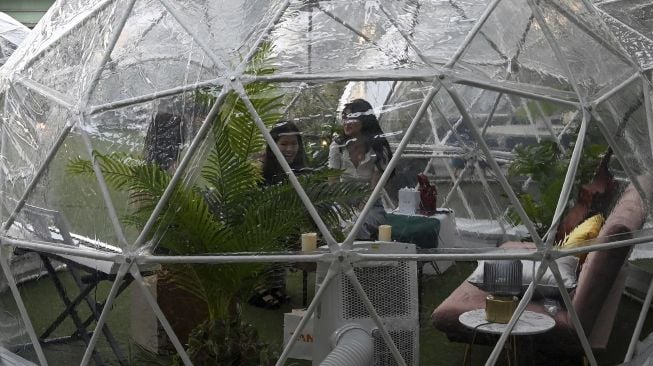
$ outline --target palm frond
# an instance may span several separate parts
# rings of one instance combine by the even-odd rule
[[[207,160],[207,164],[202,168],[202,176],[209,186],[204,190],[210,193],[212,201],[212,207],[215,213],[220,217],[239,216],[239,207],[243,205],[243,202],[252,191],[256,190],[262,178],[259,171],[249,159],[240,157],[233,151],[228,143],[228,137],[229,133],[226,132],[217,136],[215,148],[210,154]]]

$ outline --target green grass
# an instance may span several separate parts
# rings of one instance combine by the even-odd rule
[[[463,361],[465,344],[449,342],[445,335],[430,324],[430,315],[434,308],[456,287],[467,277],[474,267],[473,263],[458,263],[439,276],[424,276],[422,283],[422,304],[420,304],[420,365],[460,365]],[[291,302],[278,310],[267,310],[245,305],[243,309],[245,318],[255,324],[264,340],[281,350],[283,322],[283,314],[294,308],[301,308],[301,272],[290,272],[288,278],[288,291],[292,298]],[[46,277],[24,284],[21,288],[32,321],[39,332],[43,330],[63,307],[50,278]],[[607,351],[597,351],[595,354],[600,365],[613,365],[622,363],[641,305],[627,297],[623,297]],[[131,343],[130,307],[132,300],[128,289],[113,306],[108,319],[109,326],[133,365],[161,364],[166,365],[169,361],[165,358],[152,358]],[[44,347],[50,365],[66,365],[79,364],[85,348],[81,341]],[[532,355],[527,352],[522,352],[519,359],[527,364],[548,365],[546,364],[567,365],[579,364],[574,360],[556,360],[553,364],[545,357]],[[483,365],[493,348],[486,346],[474,345],[472,355],[472,365]],[[117,364],[104,337],[100,337],[98,349],[108,364]],[[110,283],[104,282],[91,296],[102,301],[108,293]],[[70,276],[63,272],[59,273],[71,297],[76,293]],[[59,336],[71,334],[74,329],[73,323],[68,319],[55,334]],[[653,330],[653,321],[649,319],[645,324],[642,334],[646,335]],[[3,307],[6,312],[14,306],[8,306],[10,294],[6,292],[3,297]],[[310,365],[309,361],[290,360],[287,364],[301,366]],[[86,305],[82,304],[78,308],[83,319],[89,314]],[[36,361],[32,351],[26,350],[20,354],[32,361]],[[314,273],[309,278],[309,297],[313,295]],[[506,364],[503,355],[497,364]]]

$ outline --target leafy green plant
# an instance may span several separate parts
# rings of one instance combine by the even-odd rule
[[[306,147],[306,153],[307,163],[311,166],[326,166],[328,161],[329,147],[332,142],[334,137],[342,133],[342,124],[334,119],[330,119],[323,122],[320,127],[319,134],[311,136],[313,141],[309,142]]]
[[[277,356],[269,348],[265,343],[260,340],[257,330],[250,324],[237,319],[232,319],[228,321],[215,321],[207,320],[194,329],[189,339],[188,350],[192,362],[196,365],[252,366],[271,366],[275,364]],[[176,356],[173,365],[182,365],[180,358]]]
[[[534,224],[538,234],[543,235],[547,232],[551,224],[569,164],[572,151],[571,147],[564,154],[554,141],[546,140],[532,145],[515,147],[515,158],[508,168],[508,176],[512,178],[519,177],[526,177],[532,180],[530,187],[535,187],[528,191],[524,191],[521,186],[521,182],[517,182],[513,187],[526,213]],[[587,183],[592,179],[594,172],[600,161],[602,155],[606,150],[606,146],[598,143],[590,143],[585,146],[574,182],[571,197],[575,197],[581,185]],[[508,215],[515,223],[521,223],[521,219],[512,209]]]

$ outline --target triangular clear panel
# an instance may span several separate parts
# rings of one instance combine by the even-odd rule
[[[77,248],[95,249],[107,253],[119,253],[127,244],[122,232],[122,225],[118,222],[113,223],[99,185],[90,165],[90,153],[85,145],[83,137],[76,133],[71,133],[64,141],[57,153],[26,198],[24,205],[7,233],[9,236],[29,241],[47,242],[70,249]],[[125,204],[127,200],[127,195],[111,197],[117,210],[124,215],[128,209]],[[4,196],[8,207],[13,211],[20,197]]]
[[[606,48],[613,51],[622,50],[622,45],[614,33],[613,29],[604,22],[600,12],[595,7],[584,1],[580,0],[554,0],[549,2],[549,5],[553,7],[566,17],[588,33],[595,35]]]
[[[616,151],[617,156],[621,155],[622,165],[629,168],[635,175],[650,174],[653,162],[652,147],[650,141],[651,134],[650,123],[646,116],[645,102],[642,82],[638,80],[630,84],[597,107],[596,112],[606,129],[604,131],[615,143],[620,152]],[[593,121],[597,126],[599,121]]]
[[[187,152],[207,113],[207,107],[195,92],[191,92],[106,111],[93,115],[83,127],[89,136],[92,151],[99,163],[120,220],[126,223],[126,235],[130,243],[136,239],[138,232],[145,223],[156,203],[155,197],[159,197],[164,191],[179,163]],[[88,166],[79,161],[75,166],[83,167],[88,170]]]
[[[449,61],[462,44],[464,39],[472,29],[475,23],[484,12],[490,2],[486,0],[470,2],[450,1],[426,2],[402,1],[386,1],[381,2],[398,24],[403,33],[409,36],[416,47],[429,62],[435,65],[443,65]]]
[[[94,76],[100,67],[104,54],[108,52],[109,42],[119,28],[120,19],[125,16],[127,1],[119,0],[103,8],[75,26],[75,30],[62,34],[58,40],[28,63],[22,73],[26,77],[68,96],[72,100],[82,99],[88,88],[92,85]],[[58,61],[56,65],[52,63],[51,59],[56,57]]]
[[[483,26],[476,35],[462,57],[460,66],[470,69],[472,73],[476,70],[482,71],[486,77],[498,80],[510,80],[518,83],[539,85],[564,90],[571,90],[565,81],[566,77],[565,70],[556,57],[540,27],[536,24],[531,10],[526,2],[516,1],[501,1],[492,12]],[[505,19],[511,19],[511,23],[506,23]]]
[[[135,5],[108,63],[103,70],[99,81],[91,96],[91,104],[96,106],[132,98],[144,97],[145,101],[154,93],[185,87],[191,90],[195,88],[194,84],[205,82],[205,87],[212,85],[208,81],[224,76],[227,71],[215,63],[210,56],[159,1],[151,1],[139,0]],[[159,63],[163,59],[167,61],[163,64]]]
[[[54,103],[41,95],[20,85],[16,85],[5,93],[5,119],[7,123],[3,123],[3,136],[2,145],[3,157],[11,161],[4,172],[3,187],[3,204],[6,209],[14,210],[13,208],[37,173],[46,162],[46,157],[56,146],[67,123],[74,123],[74,117],[66,108]]]
[[[253,45],[261,38],[269,23],[277,12],[283,10],[281,6],[284,2],[259,0],[241,3],[227,0],[214,1],[204,0],[167,1],[172,6],[175,14],[189,31],[198,35],[209,48],[210,52],[217,56],[228,70],[233,70],[238,66]],[[148,4],[148,11],[154,4]],[[229,33],[229,37],[224,36]]]
[[[13,67],[23,70],[31,64],[32,60],[39,57],[61,38],[68,37],[67,34],[72,33],[84,26],[85,22],[92,18],[97,14],[103,12],[108,8],[113,7],[115,2],[107,0],[96,2],[90,2],[83,0],[72,0],[53,8],[43,16],[41,23],[36,26],[29,34],[25,41],[25,46],[17,51],[17,55],[8,63]]]
[[[653,66],[653,40],[644,35],[647,28],[643,28],[638,17],[631,15],[629,11],[620,12],[620,6],[615,6],[615,4],[624,5],[619,2],[612,2],[599,5],[603,10],[607,10],[611,13],[599,12],[603,20],[615,36],[617,36],[625,50],[635,58],[643,69],[647,69]]]
[[[584,15],[585,8],[581,0],[570,2],[574,4],[560,4],[556,1],[546,2],[540,2],[537,6],[549,29],[553,39],[557,44],[561,54],[579,88],[579,92],[584,96],[590,97],[607,92],[629,77],[633,76],[638,70],[631,59],[619,45],[615,45],[613,37],[603,32],[605,26],[599,17],[594,15]],[[584,16],[577,16],[577,12]]]
[[[375,2],[328,1],[330,2],[311,2],[291,7],[273,30],[271,39],[276,59],[274,67],[277,72],[308,73],[320,73],[337,72],[358,69],[368,70],[376,69],[418,68],[425,65],[416,55],[400,32]]]

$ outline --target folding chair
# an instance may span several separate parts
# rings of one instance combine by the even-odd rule
[[[39,337],[40,341],[44,344],[60,343],[72,340],[80,339],[88,346],[93,332],[87,329],[93,322],[97,322],[104,307],[105,302],[98,302],[90,295],[97,287],[101,281],[115,281],[118,265],[112,262],[100,261],[68,255],[60,255],[48,253],[38,253],[40,258],[52,280],[59,295],[65,306],[55,319]],[[21,212],[25,218],[26,224],[30,225],[35,237],[43,241],[52,242],[73,246],[80,246],[80,240],[76,241],[70,231],[68,223],[60,212],[30,205],[25,205]],[[78,294],[72,298],[68,294],[52,262],[53,260],[64,263],[79,290]],[[106,323],[101,329],[118,362],[122,365],[128,365],[128,360],[108,326]],[[77,329],[71,335],[57,338],[48,338],[69,316]],[[83,320],[77,308],[84,300],[92,314]],[[118,291],[118,296],[126,289],[133,280],[132,276],[126,276]],[[95,362],[100,365],[105,364],[99,352],[95,348],[93,355]]]

